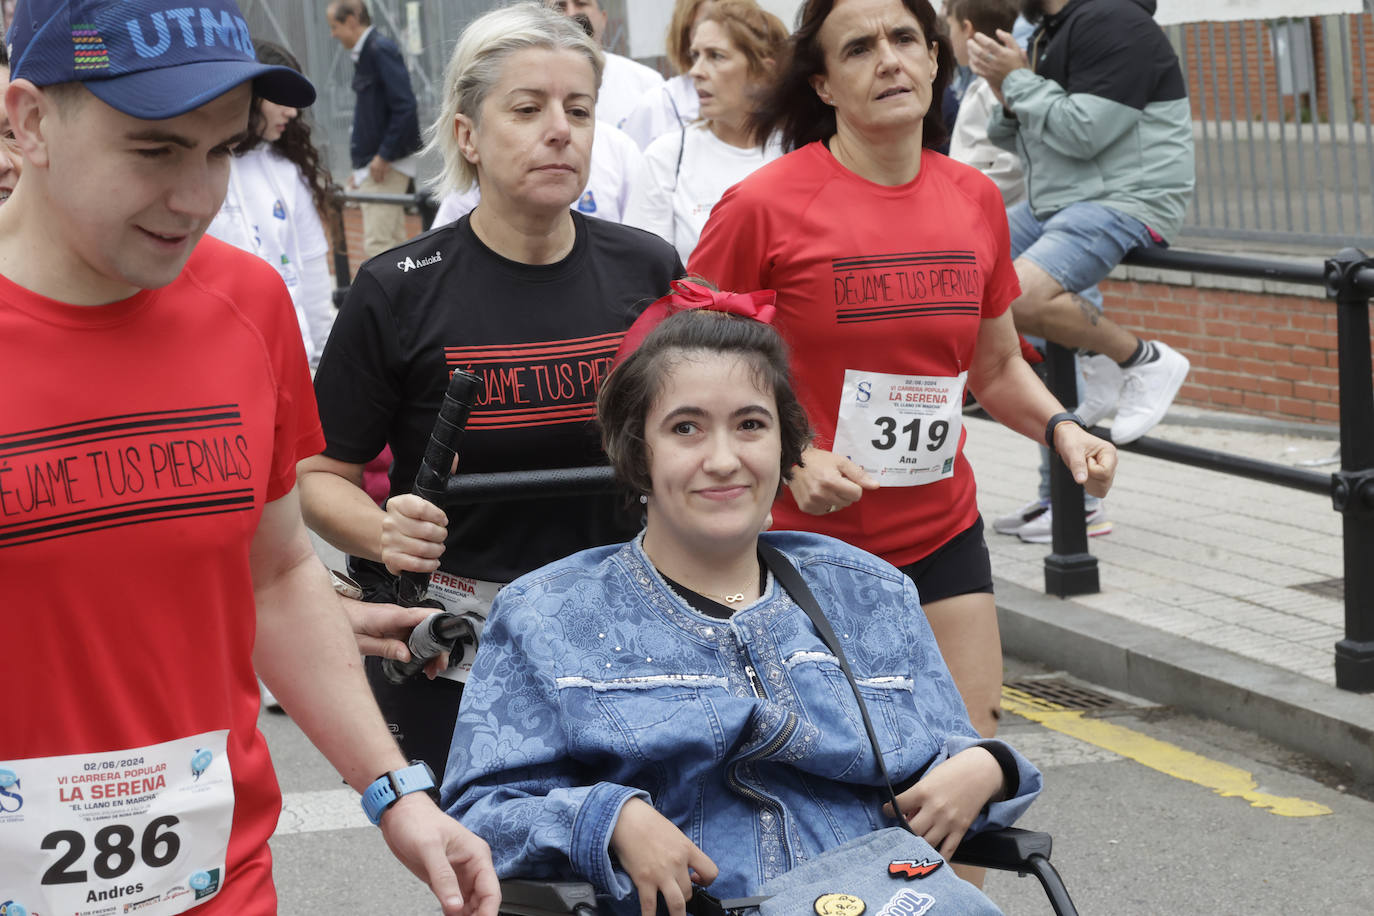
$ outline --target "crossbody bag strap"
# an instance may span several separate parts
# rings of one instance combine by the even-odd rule
[[[797,570],[781,552],[767,543],[759,541],[758,550],[768,568],[797,605],[806,613],[826,646],[836,658],[841,669],[852,689],[861,715],[862,721],[873,751],[894,816],[906,830],[915,833],[901,812],[866,705],[850,668],[848,661],[831,625],[820,608],[814,596]]]

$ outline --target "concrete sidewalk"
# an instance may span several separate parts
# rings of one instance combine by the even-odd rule
[[[1374,698],[1334,688],[1333,645],[1344,636],[1344,607],[1338,591],[1342,570],[1341,520],[1326,497],[1125,453],[1105,509],[1113,533],[1090,539],[1089,549],[1099,560],[1101,593],[1064,600],[1044,595],[1043,559],[1051,547],[992,532],[990,521],[1035,497],[1038,479],[1036,446],[992,421],[969,418],[966,453],[975,470],[991,553],[1006,653],[1059,667],[1088,680],[1236,725],[1334,764],[1361,782],[1374,782]],[[1338,445],[1333,438],[1307,438],[1277,427],[1251,431],[1215,428],[1230,418],[1180,410],[1151,434],[1157,437],[1291,465],[1331,458]],[[1312,468],[1325,474],[1338,466],[1329,464]]]

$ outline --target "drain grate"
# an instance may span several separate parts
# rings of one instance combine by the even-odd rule
[[[1112,696],[1080,685],[1061,678],[1031,678],[1005,684],[1005,686],[1028,694],[1036,698],[1050,702],[1068,710],[1093,710],[1126,708],[1127,704]]]
[[[1290,586],[1293,588],[1340,602],[1344,602],[1344,578],[1333,578]]]

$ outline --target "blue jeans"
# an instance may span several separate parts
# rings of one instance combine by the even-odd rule
[[[1098,284],[1132,248],[1151,243],[1149,229],[1139,220],[1103,205],[1084,202],[1065,207],[1043,222],[1034,217],[1028,202],[1022,201],[1007,210],[1013,258],[1024,257],[1045,271],[1065,290],[1082,291]]]
[[[1063,289],[1076,291],[1102,312],[1103,300],[1097,285],[1128,251],[1151,241],[1148,229],[1142,222],[1103,205],[1092,203],[1073,204],[1057,212],[1044,222],[1036,219],[1027,202],[1023,201],[1007,210],[1013,258],[1024,256],[1051,276]],[[1041,445],[1039,498],[1048,500],[1050,495],[1050,450]],[[1085,509],[1092,512],[1100,503],[1100,499],[1085,494]]]

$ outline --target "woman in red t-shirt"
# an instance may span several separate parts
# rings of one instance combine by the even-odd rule
[[[946,136],[939,104],[952,67],[952,53],[927,0],[807,0],[789,66],[760,111],[759,136],[779,131],[788,153],[729,190],[712,213],[688,269],[726,289],[777,289],[778,326],[790,343],[801,398],[817,436],[774,511],[776,526],[831,534],[883,557],[910,575],[976,728],[989,737],[996,730],[1002,668],[990,569],[971,469],[963,456],[962,399],[967,384],[990,414],[1037,442],[1045,435],[1087,491],[1102,496],[1110,485],[1117,461],[1114,446],[1055,416],[1064,410],[1022,358],[1008,305],[1019,294],[1001,196],[988,178],[933,151]]]

